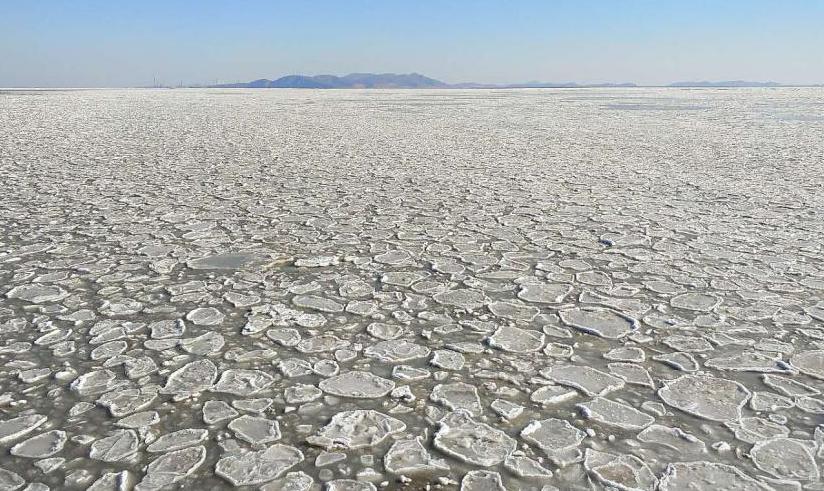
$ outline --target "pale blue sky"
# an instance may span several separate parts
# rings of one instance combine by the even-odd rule
[[[149,86],[154,76],[166,84],[241,81],[299,73],[418,72],[449,82],[473,81],[494,83],[532,81],[622,82],[660,84],[682,80],[771,80],[788,83],[824,83],[824,0],[725,0],[646,1],[642,0],[566,1],[538,0],[463,1],[323,0],[285,2],[256,0],[218,1],[100,1],[0,0],[0,86]]]

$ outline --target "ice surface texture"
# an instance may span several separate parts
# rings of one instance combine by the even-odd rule
[[[822,489],[819,465],[824,452],[824,261],[824,89],[585,89],[440,91],[146,90],[0,92],[0,489],[220,489],[239,486],[268,490],[439,489],[753,489]]]

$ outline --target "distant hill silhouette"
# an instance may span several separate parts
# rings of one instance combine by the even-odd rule
[[[322,89],[383,88],[448,88],[448,84],[416,73],[402,74],[384,73],[380,74],[362,73],[354,73],[341,77],[330,75],[318,75],[314,76],[298,75],[289,75],[273,80],[261,79],[246,83],[221,84],[214,87],[233,88],[297,88]]]
[[[219,88],[299,88],[314,89],[405,88],[572,88],[595,87],[636,87],[631,83],[580,84],[572,82],[541,82],[537,81],[511,84],[492,84],[466,83],[450,84],[416,73],[404,74],[384,73],[380,74],[364,73],[353,73],[345,76],[323,75],[308,76],[304,75],[288,75],[274,80],[260,79],[249,82],[222,84],[211,86]]]

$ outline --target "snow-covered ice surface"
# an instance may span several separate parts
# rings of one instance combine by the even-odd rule
[[[0,489],[216,489],[237,486],[298,490],[413,489],[706,489],[745,490],[824,489],[819,467],[824,457],[824,193],[824,92],[820,89],[747,89],[735,90],[617,89],[609,90],[333,91],[271,90],[109,90],[0,92]]]

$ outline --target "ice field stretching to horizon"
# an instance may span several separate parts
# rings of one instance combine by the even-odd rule
[[[409,490],[824,490],[824,88],[640,89],[531,90],[1,90],[0,104],[0,490],[118,489]]]

